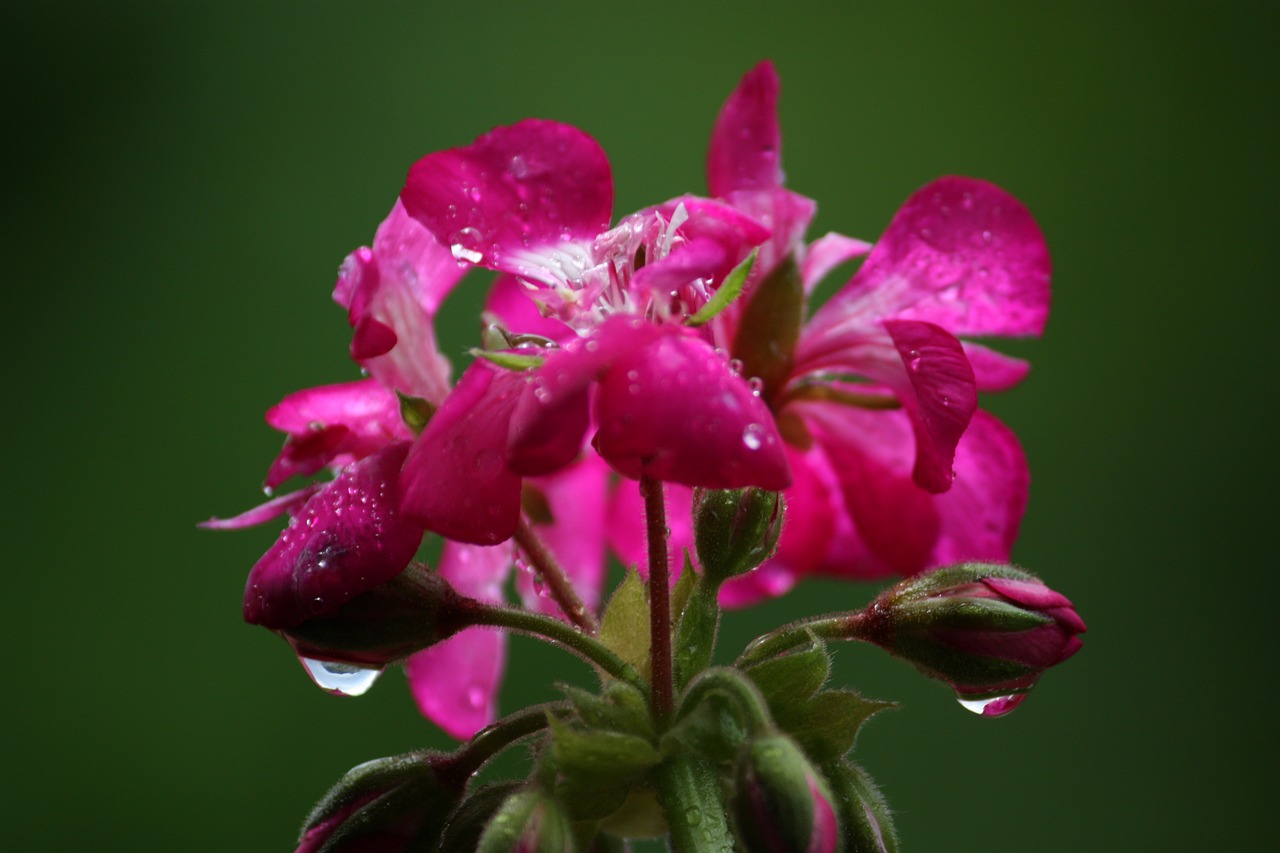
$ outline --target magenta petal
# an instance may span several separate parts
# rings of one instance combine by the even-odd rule
[[[971,365],[978,390],[984,392],[996,392],[1008,390],[1014,387],[1024,379],[1030,370],[1030,364],[1022,359],[1004,355],[979,344],[963,341],[963,345],[966,357]]]
[[[693,486],[735,488],[752,485],[778,490],[790,485],[791,477],[772,415],[743,378],[733,373],[724,358],[704,341],[672,332],[643,348],[618,357],[601,380],[595,403],[598,431],[594,441],[598,451],[616,471],[636,480],[643,475]]]
[[[273,629],[289,628],[335,609],[361,593],[396,577],[411,560],[422,538],[422,527],[400,515],[397,482],[409,445],[405,441],[390,446],[344,470],[336,479],[316,493],[302,508],[251,571],[245,590],[244,619]]]
[[[1071,607],[1071,601],[1060,593],[1048,587],[1040,581],[1031,581],[1008,578],[988,577],[981,582],[996,592],[1002,597],[1031,609],[1044,610],[1051,608]]]
[[[819,238],[810,244],[801,269],[802,279],[807,294],[811,293],[827,274],[841,264],[865,255],[871,250],[872,245],[864,241],[831,232]]]
[[[612,181],[608,160],[596,140],[572,126],[531,118],[509,127],[499,127],[467,146],[429,154],[413,165],[400,198],[411,216],[423,223],[459,260],[522,274],[520,256],[565,241],[588,241],[607,228],[612,210]]]
[[[698,279],[710,280],[731,270],[730,256],[724,247],[714,240],[705,238],[698,238],[682,245],[667,256],[638,270],[632,278],[629,289],[640,296],[640,304],[646,304],[653,295],[661,296],[678,290]]]
[[[1042,233],[1028,211],[1017,199],[990,183],[968,178],[946,177],[927,185],[907,200],[852,281],[814,316],[814,324],[823,328],[842,314],[874,311],[880,317],[896,316],[935,323],[958,335],[1039,335],[1043,330],[1049,306],[1050,257]]]
[[[528,289],[513,275],[499,275],[495,281],[487,297],[485,311],[492,316],[509,332],[516,335],[537,335],[564,345],[575,337],[573,330],[559,320],[543,316]]]
[[[723,197],[737,190],[768,189],[781,186],[783,179],[781,167],[781,139],[777,116],[778,76],[772,63],[766,60],[760,63],[744,76],[723,107],[712,132],[707,159],[708,183],[711,195]]]
[[[977,407],[977,392],[972,369],[958,340],[937,326],[919,321],[888,320],[883,323],[901,356],[913,393],[909,396],[900,392],[899,396],[911,416],[917,445],[914,479],[924,488],[932,492],[943,492],[950,488],[955,447]]]
[[[412,448],[402,473],[403,511],[440,535],[463,542],[492,546],[513,536],[520,513],[520,478],[506,467],[507,434],[512,411],[525,383],[524,375],[497,367],[480,358],[467,369]]]
[[[464,741],[496,719],[496,697],[505,667],[506,639],[502,633],[485,628],[471,628],[408,657],[405,666],[412,694],[422,714],[437,724],[449,735]]]
[[[286,513],[292,515],[296,514],[311,496],[322,487],[322,484],[313,484],[275,498],[230,518],[213,518],[197,524],[199,528],[217,530],[240,529],[261,524],[274,519]]]

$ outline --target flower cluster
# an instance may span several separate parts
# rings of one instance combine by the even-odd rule
[[[765,61],[744,77],[715,122],[707,157],[708,196],[683,195],[613,221],[611,167],[599,144],[580,129],[550,121],[525,120],[418,160],[372,244],[347,256],[332,292],[354,329],[349,352],[366,378],[295,392],[267,412],[267,422],[288,436],[265,476],[268,490],[305,477],[298,489],[210,527],[237,528],[288,516],[286,528],[248,576],[243,617],[285,635],[320,683],[336,692],[360,693],[386,664],[402,659],[421,711],[463,740],[493,722],[505,654],[503,627],[541,633],[577,650],[619,681],[652,688],[650,732],[662,733],[682,712],[671,696],[706,668],[719,606],[742,606],[783,593],[808,574],[861,580],[915,574],[958,561],[1007,562],[1024,509],[1029,475],[1013,432],[978,407],[978,393],[1011,389],[1028,366],[970,339],[1040,334],[1048,312],[1050,263],[1043,236],[1022,203],[992,184],[959,176],[939,179],[910,196],[874,244],[835,233],[807,239],[816,204],[784,186],[775,68]],[[886,849],[881,821],[860,798],[879,796],[853,765],[814,769],[811,745],[783,733],[786,712],[770,707],[740,762],[744,834],[815,839],[809,849],[840,849],[842,802]],[[1026,575],[994,574],[967,588],[967,596],[1071,614],[1021,617],[1039,651],[1026,652],[998,628],[962,633],[927,625],[901,594],[876,612],[897,614],[866,637],[895,651],[917,633],[957,655],[997,653],[1023,667],[998,690],[1020,690],[1076,648],[1083,624],[1063,599]],[[476,267],[494,271],[474,358],[454,383],[434,327],[442,302]],[[649,580],[650,632],[642,660],[631,660],[602,623],[627,605],[623,588],[602,613],[602,581],[609,552]],[[559,815],[557,791],[522,789],[506,810]],[[820,308],[809,304],[818,282],[854,260],[858,271]],[[755,667],[802,642],[794,633],[766,639],[743,659]],[[706,658],[671,657],[671,635],[705,636]],[[436,567],[415,560],[425,534],[444,540]],[[791,809],[806,814],[804,827],[783,831],[764,824]],[[513,573],[522,606],[506,605],[504,590]],[[758,677],[743,708],[770,698]],[[946,666],[916,662],[926,673],[955,682]],[[337,820],[326,812],[324,829],[308,829],[306,850]],[[1045,631],[1072,639],[1043,654]],[[687,618],[668,604],[672,585]],[[674,781],[660,795],[680,798]]]

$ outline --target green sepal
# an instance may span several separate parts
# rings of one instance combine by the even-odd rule
[[[642,679],[647,681],[650,676],[650,618],[649,605],[644,583],[636,570],[632,568],[628,570],[624,579],[615,590],[601,617],[599,640],[611,651],[626,663],[634,667]]]
[[[507,351],[494,351],[475,348],[470,351],[472,355],[486,360],[502,368],[515,371],[523,371],[539,367],[545,362],[545,358],[541,356],[520,354]]]
[[[656,737],[646,698],[635,686],[622,681],[609,681],[600,695],[577,687],[562,684],[558,686],[570,701],[576,714],[583,724],[590,728],[608,730],[632,734],[649,739]]]
[[[749,733],[754,727],[746,718],[740,704],[726,692],[715,690],[701,697],[696,706],[683,712],[676,723],[663,735],[661,752],[665,755],[677,755],[682,753],[699,754],[718,764],[731,765],[746,742]]]
[[[482,786],[470,793],[449,818],[438,847],[442,853],[473,853],[477,848],[480,839],[488,823],[507,798],[524,786],[525,782],[514,780],[506,780]]]
[[[426,399],[405,394],[397,390],[396,393],[399,403],[400,416],[407,427],[416,435],[420,435],[425,428],[436,411],[436,406]]]
[[[797,741],[808,755],[821,762],[839,759],[853,747],[859,729],[872,716],[882,710],[897,707],[896,703],[867,699],[852,689],[822,691],[805,702],[784,703],[781,708],[772,708],[777,724]]]
[[[660,762],[660,756],[653,744],[643,738],[621,732],[597,730],[581,731],[554,717],[549,717],[552,740],[552,755],[558,770],[556,792],[573,820],[602,819],[616,811],[623,803],[632,787]]]
[[[768,659],[747,668],[746,673],[756,684],[774,712],[793,702],[804,702],[814,695],[828,680],[830,673],[830,656],[823,642],[811,632],[809,646],[799,651]]]
[[[485,829],[475,849],[479,853],[563,853],[567,850],[573,850],[573,829],[562,806],[544,791],[535,786],[512,793],[501,805]]]
[[[763,382],[762,395],[766,401],[774,399],[790,375],[796,346],[802,325],[805,294],[799,267],[793,255],[789,255],[757,284],[742,314],[731,350],[732,355],[743,362],[742,376],[759,377]]]
[[[966,630],[1016,633],[1033,630],[1053,622],[1051,617],[1002,600],[978,598],[927,598],[917,601],[906,601],[893,607],[895,635],[901,633],[917,625],[927,630]]]
[[[703,756],[689,752],[680,752],[669,757],[657,771],[659,799],[667,819],[670,849],[679,853],[720,853],[737,849],[727,821],[726,799],[721,772]]]
[[[981,563],[974,562],[947,566],[904,580],[884,593],[893,602],[909,599],[921,598],[967,584],[980,583],[982,579],[992,577],[1016,580],[1039,581],[1037,575],[1007,564]]]
[[[677,691],[682,691],[692,678],[704,670],[711,664],[719,626],[720,612],[718,601],[718,585],[701,576],[694,585],[678,624],[674,644],[674,664]],[[687,566],[685,570],[692,574],[692,570]]]
[[[749,256],[728,274],[712,296],[703,306],[688,319],[687,325],[695,327],[704,325],[713,319],[739,297],[758,255],[758,250],[753,250]]]
[[[822,768],[834,795],[844,838],[846,853],[898,853],[898,839],[890,808],[872,779],[860,766],[848,761],[830,762]]]

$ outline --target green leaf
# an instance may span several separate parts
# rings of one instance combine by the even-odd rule
[[[472,349],[471,354],[477,357],[483,358],[500,367],[515,371],[522,371],[541,366],[545,360],[544,356],[526,355],[502,351],[491,351],[480,349]]]
[[[708,668],[712,660],[719,626],[720,612],[718,602],[718,587],[704,576],[699,578],[689,598],[677,628],[674,652],[674,660],[677,689],[681,690],[700,672]]]
[[[602,616],[599,638],[602,643],[621,659],[635,668],[643,679],[647,680],[650,676],[650,611],[644,583],[636,570],[628,570],[624,579],[614,592]]]
[[[696,327],[708,323],[740,296],[744,285],[758,255],[758,250],[753,250],[749,256],[729,273],[710,299],[694,314],[688,319],[688,325]]]
[[[852,690],[831,690],[819,693],[804,703],[789,703],[783,708],[774,709],[775,718],[780,727],[792,735],[807,753],[819,762],[838,759],[851,749],[861,726],[873,715],[884,709],[896,707],[895,703],[868,699]]]
[[[552,752],[559,772],[555,791],[574,820],[604,818],[618,809],[626,799],[633,785],[642,779],[661,760],[657,749],[646,739],[615,731],[580,731],[551,716]]]
[[[811,634],[811,642],[807,648],[778,657],[767,659],[748,668],[745,672],[757,686],[765,697],[775,714],[784,705],[809,700],[826,682],[830,673],[830,657],[822,641]]]
[[[437,409],[432,403],[425,399],[408,395],[396,390],[396,394],[399,400],[401,418],[408,428],[416,435],[420,435]]]
[[[719,764],[732,765],[747,740],[748,727],[743,720],[739,704],[728,693],[716,690],[704,696],[695,708],[684,715],[662,737],[662,754],[670,756],[686,753],[701,755]]]
[[[611,681],[606,686],[601,696],[570,685],[557,685],[570,701],[580,720],[589,728],[617,731],[652,739],[655,733],[645,696],[634,686],[621,681]]]

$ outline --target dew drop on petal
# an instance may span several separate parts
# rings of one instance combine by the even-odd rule
[[[299,656],[300,661],[313,681],[322,689],[334,695],[343,696],[360,696],[369,690],[381,675],[383,670],[334,661],[322,661]]]
[[[765,439],[765,429],[759,424],[752,423],[747,425],[743,430],[742,437],[743,444],[750,450],[758,450],[763,446]]]
[[[1001,695],[981,697],[968,696],[957,692],[957,700],[962,707],[975,714],[985,717],[999,717],[1007,715],[1016,709],[1029,695],[1028,690]]]

